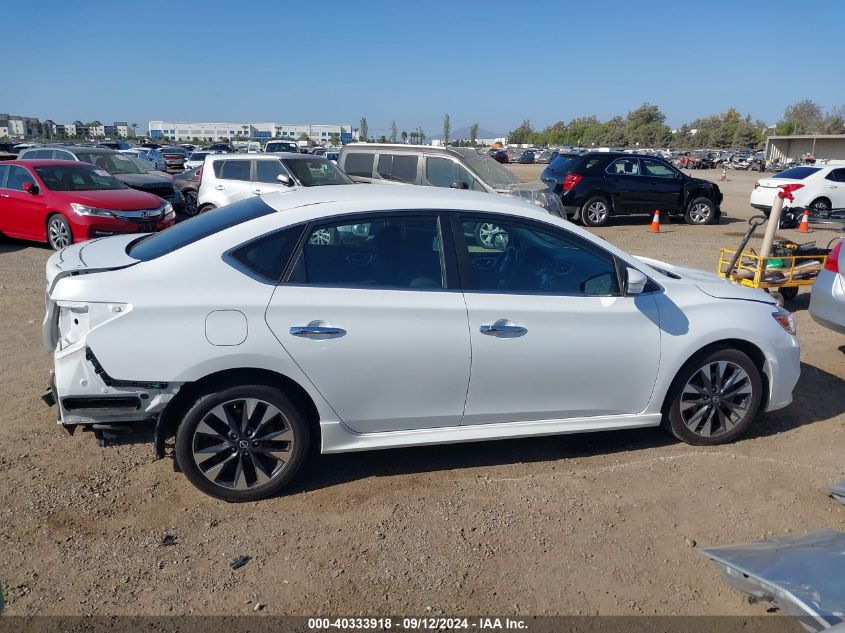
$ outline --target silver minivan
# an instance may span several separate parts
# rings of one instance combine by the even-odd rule
[[[545,208],[552,214],[563,217],[563,209],[560,199],[542,182],[527,183],[486,155],[472,148],[439,147],[414,145],[355,143],[343,146],[339,154],[338,165],[354,182],[374,184],[411,184],[423,186],[448,187],[494,193],[520,198]]]

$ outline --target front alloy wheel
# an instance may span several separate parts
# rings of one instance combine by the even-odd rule
[[[676,379],[674,387],[675,395],[669,409],[668,422],[672,433],[679,439],[691,444],[712,445],[731,441],[744,432],[751,423],[761,402],[762,384],[759,371],[749,357],[739,350],[721,349],[710,353],[707,357],[696,359],[687,364]]]
[[[188,191],[184,193],[184,202],[183,211],[186,215],[191,217],[197,214],[198,210],[198,196],[196,191]]]
[[[300,414],[278,390],[263,385],[254,385],[235,388],[201,397],[188,413],[178,431],[176,443],[177,457],[180,467],[192,483],[207,494],[229,501],[246,501],[260,499],[274,494],[288,482],[298,469],[307,450],[308,430]]]
[[[73,243],[73,237],[70,227],[63,216],[56,214],[51,217],[47,226],[47,236],[49,244],[56,251],[63,249]]]

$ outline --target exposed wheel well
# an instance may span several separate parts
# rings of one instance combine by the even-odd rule
[[[809,206],[813,206],[818,202],[824,202],[828,205],[828,209],[832,207],[832,203],[830,199],[825,196],[819,196],[812,201]]]
[[[692,354],[679,370],[673,379],[672,384],[667,392],[661,410],[665,417],[674,396],[675,388],[675,383],[681,371],[690,361],[707,354],[717,349],[734,349],[745,353],[752,361],[759,371],[763,387],[760,405],[761,410],[765,408],[768,400],[769,389],[768,378],[765,372],[765,354],[754,344],[741,339],[724,339],[707,345]]]
[[[311,429],[314,442],[319,445],[320,438],[319,415],[316,405],[310,396],[298,383],[286,376],[269,370],[250,368],[236,368],[213,373],[194,382],[184,384],[161,413],[156,430],[155,447],[157,457],[164,457],[164,442],[167,438],[175,436],[178,427],[184,416],[201,394],[210,390],[227,388],[239,384],[261,384],[280,389],[304,415]]]

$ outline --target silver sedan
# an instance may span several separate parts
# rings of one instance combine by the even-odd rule
[[[845,239],[838,241],[828,257],[825,267],[820,272],[812,288],[811,300],[809,308],[810,313],[817,322],[837,332],[845,334],[845,249],[843,245]]]

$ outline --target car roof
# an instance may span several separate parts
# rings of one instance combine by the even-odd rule
[[[307,154],[288,152],[271,152],[264,155],[267,156],[273,156],[280,159],[291,160],[311,160],[323,158],[325,156],[318,154]],[[254,154],[250,156],[255,156]]]
[[[94,168],[96,167],[87,163],[78,161],[51,159],[23,159],[21,160],[3,161],[0,165],[14,165],[35,167],[55,165],[59,166],[63,165],[68,166],[84,166]]]
[[[277,160],[280,158],[280,154],[274,153],[267,154],[255,153],[251,154],[239,153],[208,153],[206,160],[210,160],[213,162],[225,160]]]

